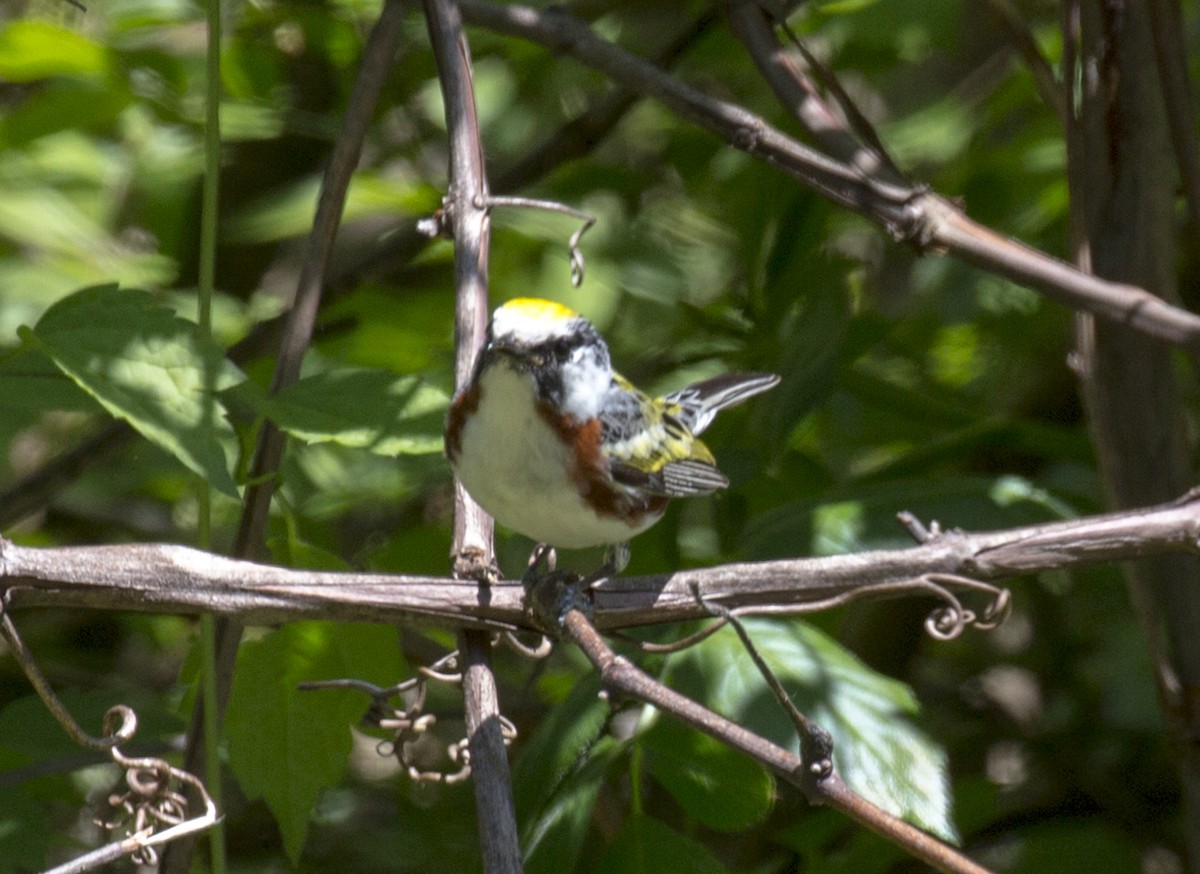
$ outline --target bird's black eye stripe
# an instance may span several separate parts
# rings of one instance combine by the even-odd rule
[[[561,362],[567,360],[571,355],[576,344],[571,338],[564,337],[555,340],[551,346],[550,351],[554,358]]]

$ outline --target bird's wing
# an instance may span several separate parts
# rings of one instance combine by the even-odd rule
[[[615,481],[647,493],[669,497],[683,497],[705,495],[727,487],[730,482],[718,469],[708,462],[692,459],[669,461],[657,470],[649,471],[615,459],[610,461],[610,470]]]
[[[702,433],[711,423],[717,412],[770,389],[779,383],[780,377],[774,374],[752,373],[735,373],[721,375],[694,384],[664,397],[663,401],[671,412],[695,435]]]
[[[728,481],[719,471],[709,450],[678,417],[668,412],[661,403],[656,404],[625,380],[619,377],[614,381],[613,392],[606,404],[606,418],[602,449],[608,459],[610,472],[617,483],[651,494],[672,497],[703,495],[728,486]]]

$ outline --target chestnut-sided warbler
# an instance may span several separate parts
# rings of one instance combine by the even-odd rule
[[[772,374],[728,374],[705,380],[663,397],[651,398],[613,370],[606,343],[588,320],[561,304],[521,297],[496,309],[471,379],[451,403],[445,435],[446,452],[459,478],[470,495],[501,524],[544,544],[564,548],[610,546],[610,564],[623,565],[628,558],[627,541],[660,520],[671,497],[706,495],[729,485],[708,448],[696,437],[707,428],[718,411],[775,386],[780,378]]]

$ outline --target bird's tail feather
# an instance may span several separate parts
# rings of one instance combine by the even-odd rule
[[[679,418],[694,434],[699,435],[710,425],[717,412],[770,389],[779,383],[780,377],[774,374],[756,373],[734,373],[720,375],[697,383],[666,396],[663,401],[680,409]]]

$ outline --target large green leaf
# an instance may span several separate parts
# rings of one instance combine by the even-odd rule
[[[522,844],[526,874],[557,874],[565,870],[576,870],[589,830],[598,796],[611,765],[624,748],[624,744],[606,736],[595,744],[561,785],[550,803],[539,811],[534,819],[524,824]]]
[[[955,838],[945,752],[912,721],[919,708],[908,686],[874,672],[824,634],[801,622],[745,621],[752,640],[803,712],[832,733],[835,743],[834,762],[840,774],[852,788],[885,809],[943,837]],[[724,630],[671,661],[666,672],[668,683],[706,702],[720,713],[789,747],[798,748],[797,737],[733,630]]]
[[[93,412],[98,411],[95,401],[72,380],[63,373],[47,356],[32,346],[24,346],[14,354],[0,361],[0,396],[9,410],[16,408],[33,411],[65,410]]]
[[[445,393],[411,376],[400,376],[381,370],[357,369],[324,373],[303,379],[261,403],[265,412],[281,429],[295,437],[309,443],[332,442],[347,446],[366,449],[378,455],[427,454],[441,451],[443,422],[448,399]]]
[[[625,746],[605,733],[610,707],[600,696],[600,684],[595,674],[589,674],[574,686],[565,699],[557,703],[523,750],[513,772],[513,792],[527,872],[552,871],[574,868],[588,831],[595,800],[610,765]]]
[[[667,789],[688,814],[707,827],[720,831],[741,831],[761,823],[770,812],[774,798],[774,779],[762,767],[742,753],[733,750],[712,738],[670,719],[659,719],[641,740],[646,750],[645,760],[650,774]]]
[[[658,821],[649,817],[639,815],[630,818],[621,829],[599,868],[605,874],[660,874],[664,872],[688,872],[692,874],[718,874],[727,870],[701,844],[672,830]]]
[[[380,625],[337,625],[307,622],[288,625],[260,640],[247,642],[241,649],[226,718],[230,764],[248,798],[263,798],[278,821],[286,852],[294,862],[302,851],[312,810],[321,790],[340,781],[352,744],[350,726],[359,720],[370,702],[359,692],[326,690],[300,692],[296,685],[302,681],[354,676],[387,686],[401,678],[402,667],[394,629]]]
[[[601,686],[596,674],[588,674],[575,683],[566,697],[551,709],[535,734],[524,743],[521,755],[514,768],[513,777],[514,799],[518,816],[523,820],[551,798],[559,785],[587,755],[588,751],[603,735],[611,707],[601,696]]]
[[[234,437],[215,394],[243,379],[215,344],[200,343],[194,325],[155,303],[150,293],[108,285],[84,289],[57,302],[46,311],[32,332],[32,338],[60,369],[115,416],[129,422],[142,435],[157,444],[220,491],[236,499],[237,493],[221,440]]]

